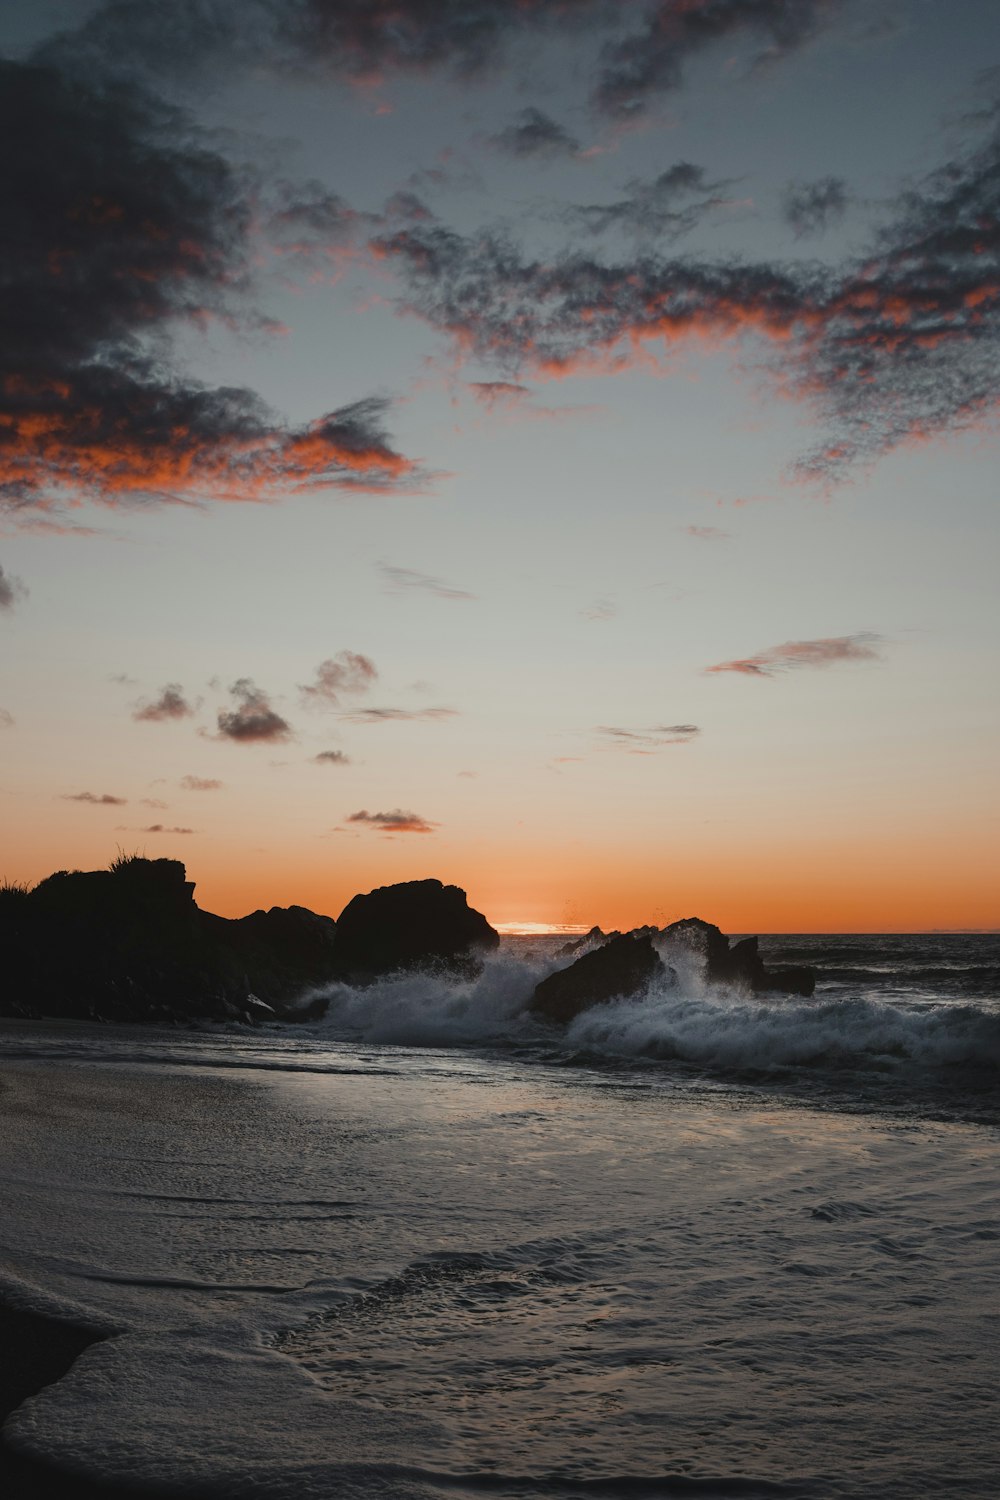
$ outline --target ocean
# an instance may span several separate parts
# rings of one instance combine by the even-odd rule
[[[1000,935],[763,937],[767,964],[814,964],[820,978],[813,998],[749,996],[712,989],[684,971],[676,988],[588,1011],[563,1031],[527,1014],[533,984],[557,965],[559,938],[507,939],[476,980],[404,975],[361,990],[331,984],[327,1017],[308,1025],[179,1029],[8,1020],[0,1029],[0,1178],[4,1207],[0,1291],[9,1307],[87,1325],[96,1337],[66,1375],[17,1407],[3,1430],[10,1449],[92,1479],[166,1494],[397,1500],[478,1497],[785,1497],[789,1500],[997,1500],[1000,1315]]]

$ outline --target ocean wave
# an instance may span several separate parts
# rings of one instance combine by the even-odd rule
[[[731,996],[687,996],[653,991],[638,999],[618,1002],[583,1013],[568,1029],[567,1040],[580,1047],[613,1055],[673,1059],[724,1070],[817,1067],[893,1068],[911,1064],[931,1068],[968,1064],[995,1066],[1000,1062],[1000,1018],[973,1006],[942,1006],[931,1009],[910,1009],[864,998],[806,1002],[748,1000]]]
[[[702,982],[693,963],[681,971],[676,987],[654,983],[643,995],[592,1007],[564,1029],[555,1027],[529,1010],[535,985],[562,962],[548,957],[518,958],[503,954],[487,961],[479,977],[458,979],[432,974],[398,974],[363,989],[335,983],[321,992],[330,1000],[327,1016],[312,1034],[383,1044],[456,1047],[481,1044],[536,1047],[594,1058],[673,1060],[726,1071],[802,1068],[905,1069],[1000,1065],[1000,1015],[973,1004],[904,1004],[861,994],[834,998],[751,997]]]

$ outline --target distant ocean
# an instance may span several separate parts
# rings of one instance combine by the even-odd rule
[[[563,1031],[532,1018],[526,1004],[566,937],[508,938],[475,981],[406,975],[360,990],[331,984],[327,1017],[303,1027],[169,1029],[7,1021],[0,1030],[0,1185],[5,1203],[0,1290],[12,1306],[79,1321],[116,1336],[92,1345],[65,1378],[18,1408],[4,1431],[10,1446],[110,1482],[277,1500],[436,1497],[797,1497],[801,1500],[996,1500],[1000,1367],[1000,934],[763,937],[767,964],[813,964],[819,975],[813,998],[749,996],[707,988],[691,968],[674,988],[589,1011]]]

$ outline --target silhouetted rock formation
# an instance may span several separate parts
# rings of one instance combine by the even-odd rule
[[[194,886],[180,861],[131,857],[118,860],[109,871],[54,873],[29,892],[9,887],[0,890],[0,943],[6,968],[0,1013],[130,1021],[304,1019],[318,1008],[296,1008],[294,1000],[304,989],[331,977],[334,922],[297,907],[258,912],[234,922],[199,910],[193,899]]]
[[[718,927],[699,918],[686,918],[673,923],[661,930],[660,938],[668,944],[677,944],[701,955],[704,960],[704,977],[710,982],[737,985],[755,992],[772,991],[809,996],[815,991],[815,972],[809,967],[782,967],[768,971],[759,954],[757,937],[747,937],[730,946],[730,941]]]
[[[587,933],[568,941],[556,950],[555,957],[569,957],[578,952],[583,948],[588,948],[605,943],[612,936],[618,936],[618,933],[606,934],[599,926],[595,925]]]
[[[498,947],[499,935],[482,914],[469,907],[465,891],[432,878],[377,888],[366,895],[356,895],[337,919],[335,951],[337,974],[359,984],[398,970],[439,967],[471,973],[480,967],[482,953]]]
[[[652,979],[673,977],[673,971],[666,968],[647,935],[635,935],[615,935],[601,946],[585,954],[567,968],[553,973],[539,983],[535,990],[531,1008],[554,1021],[568,1022],[585,1009],[618,998],[626,998],[643,991]]]

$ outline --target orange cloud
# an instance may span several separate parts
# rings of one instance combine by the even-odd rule
[[[846,637],[787,642],[760,652],[750,657],[720,663],[704,669],[709,673],[734,673],[753,676],[772,676],[784,670],[826,666],[847,661],[869,661],[882,659],[877,647],[881,640],[880,636],[868,632]]]
[[[126,805],[127,799],[109,794],[95,794],[88,791],[84,791],[76,794],[62,794],[62,800],[68,800],[96,805],[109,806],[119,806]]]
[[[391,812],[380,812],[370,813],[364,810],[354,813],[347,818],[347,823],[366,825],[378,831],[389,834],[404,833],[433,833],[438,826],[413,813],[397,809]]]

